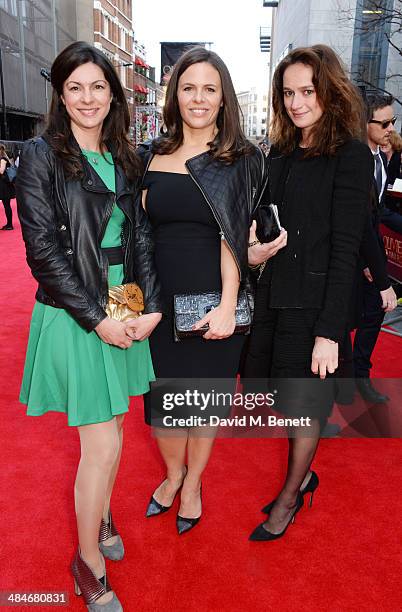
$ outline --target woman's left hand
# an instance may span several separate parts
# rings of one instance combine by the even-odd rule
[[[145,314],[135,319],[131,320],[126,323],[126,335],[133,340],[141,341],[149,337],[154,329],[160,321],[162,317],[162,313],[148,313],[150,314]]]
[[[192,327],[195,330],[199,329],[208,324],[209,328],[203,336],[204,339],[209,340],[220,340],[231,336],[235,329],[235,313],[233,309],[227,309],[219,305],[208,313]]]
[[[278,251],[287,245],[287,234],[286,230],[282,228],[279,236],[274,240],[268,243],[260,243],[256,236],[256,231],[257,225],[255,220],[254,220],[249,232],[249,243],[254,245],[248,248],[248,262],[250,266],[256,266],[261,264],[276,255]]]
[[[338,367],[338,351],[339,347],[337,343],[325,338],[316,336],[315,343],[312,354],[311,370],[315,374],[319,374],[320,378],[325,379],[327,372],[332,375]]]

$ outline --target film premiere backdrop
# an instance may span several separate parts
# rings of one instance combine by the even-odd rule
[[[161,42],[161,72],[160,85],[166,85],[173,66],[185,51],[195,46],[203,46],[210,45],[212,43],[198,42]]]

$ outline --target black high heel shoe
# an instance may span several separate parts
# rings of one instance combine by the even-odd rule
[[[196,518],[191,518],[183,517],[177,514],[176,519],[176,525],[179,536],[180,535],[191,530],[194,526],[195,527],[200,520],[202,514]],[[200,498],[202,502],[202,485],[200,488]]]
[[[150,517],[159,515],[164,513],[168,511],[172,506],[177,495],[181,489],[188,470],[186,465],[186,472],[183,477],[182,483],[175,493],[173,500],[171,505],[167,506],[161,505],[152,495],[146,511],[146,517]]]
[[[269,531],[264,527],[264,523],[259,524],[252,533],[249,538],[250,541],[272,541],[278,539],[284,535],[289,525],[295,523],[295,517],[297,513],[302,508],[304,503],[304,499],[301,493],[299,492],[296,499],[295,511],[283,530],[278,533],[273,533]]]
[[[300,490],[300,494],[304,497],[307,493],[311,493],[308,506],[311,507],[313,502],[313,496],[315,491],[318,487],[319,483],[319,479],[317,474],[313,471],[311,471],[311,476],[307,484],[304,488]],[[266,514],[269,514],[272,508],[276,501],[276,499],[270,502],[270,503],[263,507],[261,511]]]

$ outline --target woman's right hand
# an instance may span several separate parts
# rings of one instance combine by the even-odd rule
[[[123,349],[130,348],[132,344],[132,339],[127,336],[126,331],[126,325],[119,321],[114,320],[106,316],[94,329],[103,342]]]
[[[286,246],[287,242],[287,231],[282,228],[280,235],[274,240],[268,243],[258,243],[248,248],[248,262],[250,266],[256,266],[273,257],[282,248]],[[257,241],[256,232],[257,225],[255,219],[250,227],[249,242],[250,243]]]

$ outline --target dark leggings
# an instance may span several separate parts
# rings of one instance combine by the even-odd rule
[[[7,225],[12,225],[12,210],[10,202],[10,198],[6,199],[4,199],[2,200],[5,211],[7,221]]]

